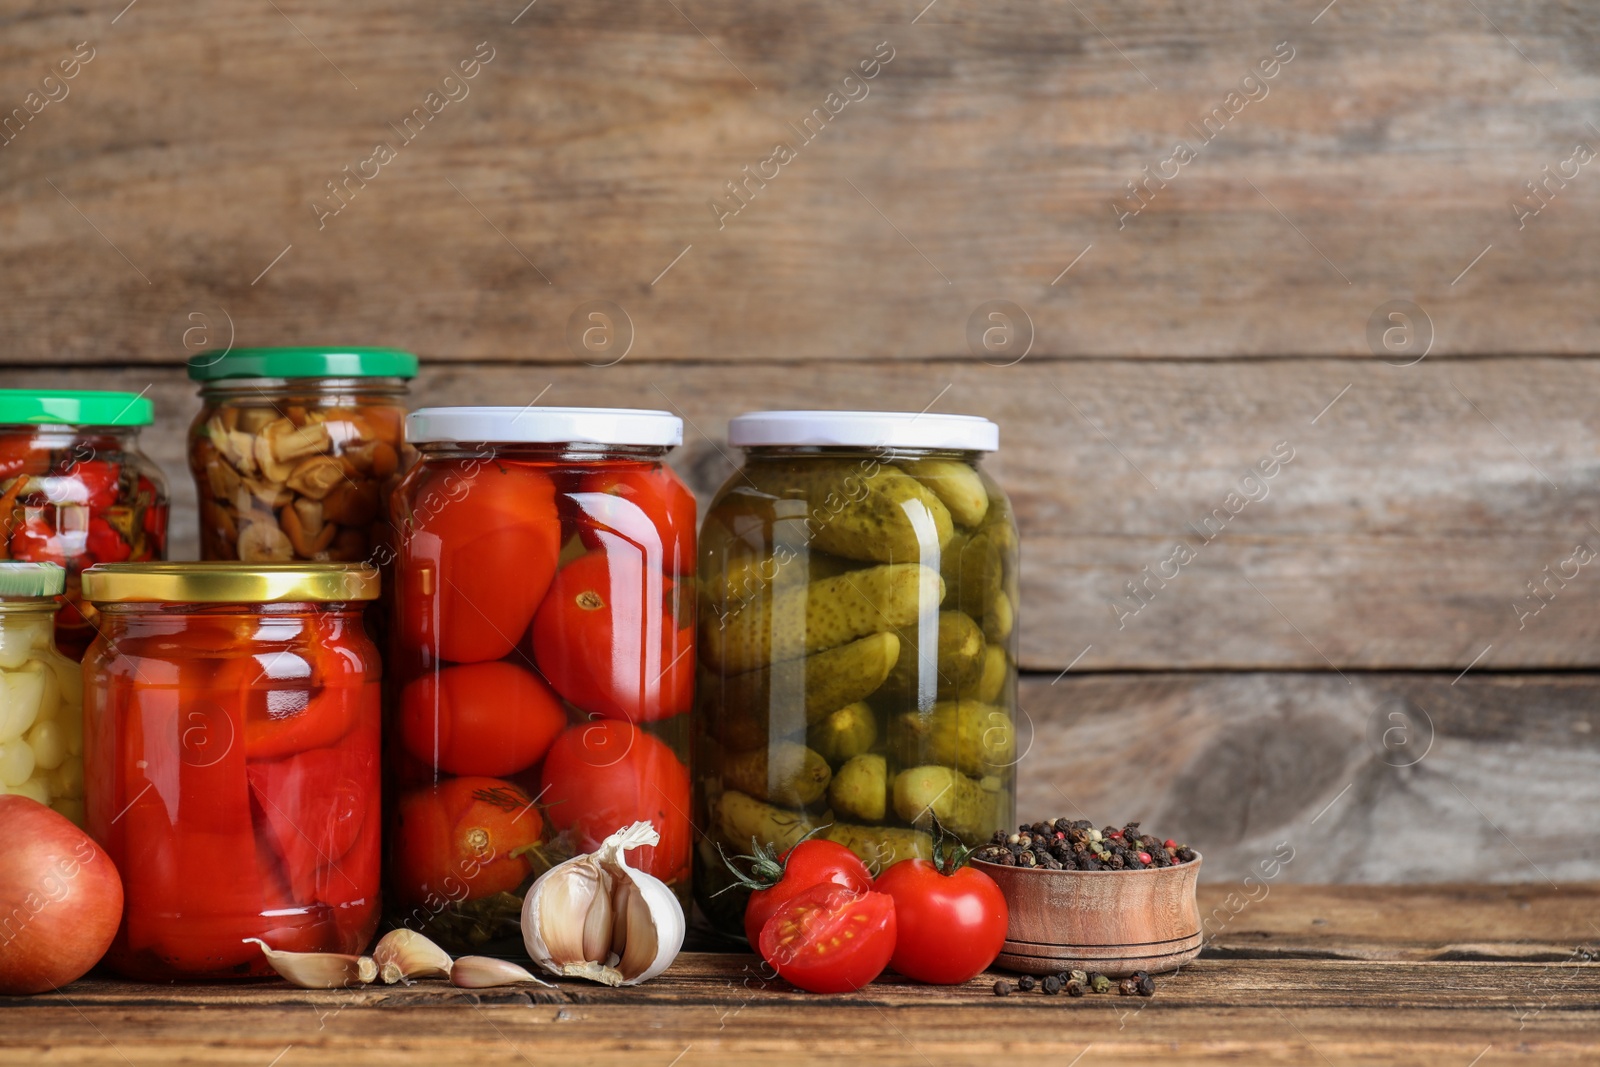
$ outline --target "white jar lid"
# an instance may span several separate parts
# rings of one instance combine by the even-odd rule
[[[676,416],[660,410],[611,408],[549,407],[533,406],[474,406],[422,408],[410,414],[406,420],[406,439],[413,444],[448,442],[491,443],[593,443],[597,444],[670,447],[682,444],[682,420]]]
[[[767,411],[742,414],[729,422],[729,444],[735,447],[823,446],[913,448],[990,452],[998,449],[998,424],[979,416],[929,413],[873,411]]]

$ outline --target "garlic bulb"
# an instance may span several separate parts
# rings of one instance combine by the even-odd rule
[[[650,822],[637,822],[610,835],[595,853],[574,857],[549,870],[533,884],[524,901],[521,924],[528,955],[551,974],[581,977],[613,986],[638,984],[661,973],[672,963],[682,946],[686,927],[684,912],[670,889],[661,880],[627,865],[625,850],[658,844],[660,836]]]

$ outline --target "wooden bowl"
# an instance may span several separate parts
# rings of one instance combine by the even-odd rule
[[[996,962],[1001,968],[1038,976],[1077,968],[1122,978],[1140,970],[1156,973],[1172,970],[1198,956],[1203,939],[1196,889],[1202,857],[1197,854],[1194,860],[1176,866],[1137,870],[1085,871],[1011,867],[975,860],[972,865],[994,879],[1006,897],[1009,910],[1008,937]]]

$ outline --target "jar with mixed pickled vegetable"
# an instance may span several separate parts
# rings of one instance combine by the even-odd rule
[[[279,950],[355,953],[365,949],[379,922],[381,688],[378,652],[363,626],[362,607],[378,595],[379,577],[371,567],[336,564],[191,563],[97,566],[84,572],[85,593],[102,612],[102,632],[84,658],[87,828],[122,872],[125,911],[106,963],[125,977],[151,982],[268,976],[272,973],[253,937]]]
[[[96,563],[165,559],[168,515],[167,488],[161,470],[138,450],[137,433],[154,419],[150,401],[134,393],[43,390],[0,390],[0,559],[55,563],[66,569],[66,601],[55,620],[58,649],[75,660],[80,658],[95,634],[93,610],[79,595],[79,571]]]
[[[0,562],[0,792],[24,795],[52,807],[82,827],[84,820],[84,791],[82,687],[79,665],[56,650],[53,625],[65,583],[65,569],[50,563]]]
[[[407,380],[417,374],[417,357],[388,349],[264,348],[200,354],[189,359],[188,376],[201,384],[202,408],[190,430],[189,461],[198,492],[202,559],[253,562],[303,560],[383,563],[389,536],[386,502],[408,459],[403,437]]]
[[[745,462],[717,495],[701,528],[699,674],[695,804],[709,834],[700,844],[695,897],[716,928],[739,935],[745,900],[718,853],[749,853],[755,844],[785,850],[812,832],[850,847],[872,867],[930,853],[936,826],[974,846],[1014,819],[1018,542],[1009,501],[978,461],[999,444],[997,426],[977,417],[889,412],[767,412],[741,416],[730,423],[729,442],[745,450]]]
[[[663,458],[681,439],[681,421],[665,412],[599,408],[426,408],[409,416],[407,434],[420,456],[393,498],[397,541],[393,601],[390,715],[386,736],[391,797],[386,848],[386,908],[391,923],[421,930],[452,952],[521,952],[521,894],[535,876],[572,854],[593,852],[613,831],[640,820],[653,822],[661,841],[629,853],[630,863],[664,880],[687,901],[692,840],[687,752],[693,689],[695,500]]]

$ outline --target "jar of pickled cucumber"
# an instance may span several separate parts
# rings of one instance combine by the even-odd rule
[[[979,417],[888,412],[797,412],[748,413],[731,422],[728,441],[745,452],[744,464],[718,493],[703,523],[699,548],[700,618],[695,772],[698,821],[710,831],[699,843],[695,897],[714,927],[738,936],[746,897],[722,859],[762,845],[783,852],[810,832],[843,843],[874,868],[930,852],[934,834],[942,831],[974,846],[1014,820],[1018,541],[1009,501],[978,461],[998,446],[998,426]]]
[[[78,664],[57,650],[52,628],[66,583],[66,569],[53,563],[0,562],[0,793],[20,794],[47,804],[79,825],[85,824],[81,673]]]

